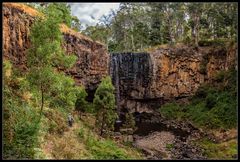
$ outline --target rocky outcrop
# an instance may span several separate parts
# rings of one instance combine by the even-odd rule
[[[181,45],[183,46],[160,48],[148,53],[127,53],[111,54],[111,63],[115,58],[118,62],[118,67],[112,63],[110,67],[111,74],[114,82],[116,75],[119,77],[119,85],[114,86],[119,86],[120,100],[120,109],[126,108],[132,112],[136,111],[141,112],[150,112],[154,111],[154,108],[159,108],[161,104],[168,100],[184,98],[193,95],[201,84],[205,82],[211,82],[219,70],[227,70],[235,63],[236,57],[236,47],[229,50],[227,50],[223,47],[200,47],[196,49],[192,47]],[[115,68],[118,68],[118,73],[116,74]]]
[[[110,73],[114,84],[116,88],[117,100],[120,109],[126,108],[132,112],[136,111],[141,112],[150,112],[159,107],[167,100],[183,98],[193,95],[201,84],[205,82],[211,82],[218,71],[229,69],[232,65],[236,68],[237,53],[236,55],[237,47],[236,46],[230,49],[215,47],[201,47],[197,49],[189,46],[162,47],[147,53],[120,53],[111,54],[110,60],[108,54],[104,45],[99,42],[96,42],[70,29],[63,24],[60,26],[65,40],[63,46],[67,54],[75,54],[78,58],[73,68],[64,71],[75,79],[77,85],[84,85],[88,93],[88,100],[92,99],[96,88],[102,78]],[[10,60],[16,66],[21,69],[26,70],[26,51],[31,45],[29,37],[31,26],[35,20],[35,18],[39,13],[32,8],[22,4],[12,3],[3,3],[3,58]]]
[[[99,84],[102,77],[108,75],[108,55],[105,46],[99,42],[96,42],[86,37],[81,34],[74,31],[62,24],[60,28],[64,36],[65,41],[63,46],[67,54],[75,54],[78,58],[73,68],[66,70],[65,72],[70,75],[74,77],[77,85],[84,85],[89,92],[91,97],[98,84]],[[39,13],[32,8],[27,6],[20,3],[3,3],[3,11],[2,9],[3,17],[3,58],[11,61],[13,65],[23,70],[27,70],[26,62],[26,58],[27,50],[30,46],[30,33],[31,25],[33,24],[36,17]]]
[[[95,91],[102,78],[108,74],[109,55],[104,45],[98,42],[93,41],[88,38],[84,37],[80,34],[75,32],[70,29],[63,26],[62,25],[62,30],[64,34],[64,48],[67,54],[74,54],[78,57],[77,61],[73,67],[65,72],[75,78],[77,85],[84,85],[88,93],[89,100],[91,100],[93,97]],[[64,30],[67,29],[69,30]]]

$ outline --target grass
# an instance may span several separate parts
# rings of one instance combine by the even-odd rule
[[[166,144],[167,151],[168,149],[169,151],[175,146],[172,144]]]
[[[99,136],[94,132],[92,131],[91,122],[87,124],[85,122],[87,121],[79,121],[79,124],[82,126],[77,130],[79,139],[85,144],[86,148],[91,155],[92,159],[141,159],[142,157],[138,150],[135,149],[130,146],[123,145],[117,143],[111,139],[110,138],[106,139]],[[85,116],[85,120],[89,118],[91,117],[89,117]],[[92,122],[95,119],[91,119]]]
[[[169,119],[175,119],[184,121],[190,121],[193,125],[206,131],[210,132],[214,130],[218,132],[221,130],[227,130],[231,129],[235,131],[237,126],[237,110],[236,75],[236,71],[232,69],[228,71],[221,71],[216,75],[213,83],[200,86],[195,95],[190,99],[190,103],[186,104],[169,103],[162,106],[159,111],[165,117]],[[228,141],[219,143],[215,143],[207,138],[203,138],[195,142],[195,144],[204,149],[204,155],[210,159],[236,159],[237,151],[237,140],[233,139]],[[168,148],[171,148],[170,144],[165,146]],[[232,137],[229,133],[227,138]],[[216,137],[218,135],[213,135]]]
[[[8,6],[14,8],[16,8],[22,11],[23,12],[35,17],[35,16],[39,15],[39,12],[31,7],[21,3],[3,3],[4,6]]]
[[[3,116],[4,120],[3,121],[3,159],[30,159],[34,158],[35,152],[34,148],[38,147],[39,119],[38,112],[33,106],[30,100],[26,100],[25,95],[26,88],[25,90],[26,83],[24,78],[20,79],[19,78],[8,61],[4,61],[4,85],[3,89],[4,97],[3,103],[4,107]]]
[[[76,116],[74,125],[62,134],[55,133],[53,134],[47,133],[44,138],[44,142],[42,146],[43,153],[47,159],[142,159],[141,154],[135,149],[129,146],[125,146],[117,143],[111,139],[106,139],[101,137],[91,128],[94,123],[94,117],[90,115],[85,114],[80,121]]]
[[[169,119],[184,120],[191,120],[195,126],[200,127],[207,129],[227,129],[236,128],[237,124],[237,109],[236,86],[236,72],[229,70],[231,71],[222,72],[222,71],[217,74],[215,80],[216,82],[213,84],[207,84],[200,86],[195,95],[191,99],[189,104],[178,104],[174,102],[163,105],[159,110],[161,114],[165,117]]]
[[[204,138],[200,140],[195,143],[200,147],[204,149],[204,155],[208,157],[210,159],[219,159],[223,160],[224,159],[229,160],[236,159],[236,157],[234,157],[238,154],[237,145],[237,140],[235,139],[230,140],[225,142],[219,143],[215,143],[206,138]]]

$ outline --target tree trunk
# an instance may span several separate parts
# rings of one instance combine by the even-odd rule
[[[132,48],[134,52],[135,50],[134,39],[133,32],[133,28],[131,26],[131,33],[132,31],[131,36]]]
[[[199,34],[199,23],[200,17],[198,16],[196,16],[196,23],[195,36],[195,44],[198,48]]]
[[[194,12],[193,19],[193,25],[192,36],[194,40],[194,43],[197,47],[198,45],[198,37],[199,29],[198,31],[199,25],[199,17],[196,12],[195,14]]]

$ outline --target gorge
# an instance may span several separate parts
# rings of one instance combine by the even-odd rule
[[[205,82],[211,82],[214,76],[218,71],[227,70],[234,65],[236,69],[237,47],[235,46],[228,49],[211,47],[202,47],[196,48],[184,45],[164,47],[143,53],[118,53],[108,54],[104,45],[99,42],[96,42],[72,30],[64,25],[61,25],[61,31],[63,32],[65,41],[63,47],[68,55],[74,54],[79,58],[72,69],[63,69],[67,74],[72,76],[75,80],[77,85],[84,85],[88,93],[89,101],[91,101],[97,86],[102,78],[107,75],[111,75],[113,84],[117,84],[116,88],[118,96],[117,98],[120,109],[124,105],[132,112],[137,111],[141,112],[146,111],[150,111],[163,103],[170,100],[187,97],[193,95],[199,86]],[[26,56],[27,50],[30,46],[29,36],[30,28],[33,22],[37,12],[29,7],[25,9],[18,4],[10,3],[3,4],[3,37],[5,38],[3,44],[3,58],[10,60],[17,67],[26,71]]]
[[[184,103],[196,93],[199,87],[207,83],[215,84],[216,80],[216,75],[220,72],[225,72],[232,68],[237,70],[237,45],[231,45],[227,47],[219,46],[202,46],[196,47],[192,45],[187,45],[181,44],[161,46],[141,52],[125,52],[113,53],[109,52],[104,44],[87,37],[82,34],[71,29],[62,23],[60,26],[64,41],[62,46],[67,55],[73,55],[77,56],[77,60],[73,67],[69,69],[57,69],[74,78],[75,85],[85,87],[87,94],[87,101],[92,104],[95,92],[102,78],[110,75],[115,89],[116,110],[121,122],[124,122],[126,113],[133,114],[137,128],[129,134],[132,139],[126,142],[132,142],[135,147],[142,149],[145,153],[148,159],[205,159],[206,157],[202,155],[202,150],[190,144],[192,140],[202,137],[209,137],[204,131],[193,126],[191,122],[185,121],[170,120],[166,118],[159,113],[159,109],[164,105],[171,102],[177,102]],[[27,54],[28,50],[31,46],[30,37],[30,29],[39,13],[30,7],[21,4],[13,3],[3,3],[3,59],[11,62],[14,67],[25,73],[28,71],[27,60]],[[169,151],[166,146],[173,150]],[[158,143],[162,139],[162,143]]]

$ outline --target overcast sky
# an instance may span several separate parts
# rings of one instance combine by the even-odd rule
[[[98,22],[100,17],[109,13],[111,9],[116,10],[119,8],[119,4],[121,3],[68,3],[71,5],[71,9],[72,15],[77,16],[80,21],[85,29],[86,24],[87,25],[91,25],[90,26],[94,25]]]

